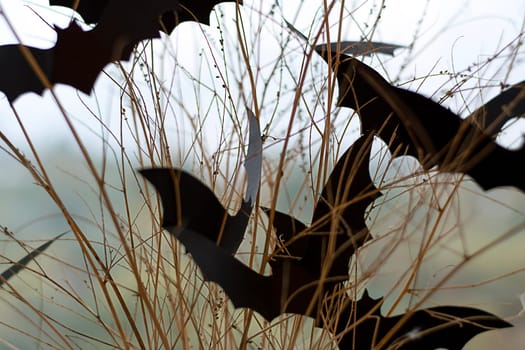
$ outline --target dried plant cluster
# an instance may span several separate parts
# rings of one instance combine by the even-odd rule
[[[74,139],[91,176],[104,219],[99,226],[104,239],[90,237],[81,221],[72,213],[27,133],[23,132],[31,153],[29,157],[0,130],[3,149],[21,164],[54,202],[73,234],[71,240],[84,262],[69,267],[84,282],[60,281],[39,262],[49,247],[69,236],[61,234],[31,250],[5,227],[5,234],[27,251],[0,276],[0,287],[18,302],[8,302],[31,325],[26,330],[3,319],[2,325],[47,348],[209,348],[216,349],[253,348],[428,349],[459,350],[480,333],[513,325],[481,307],[426,304],[436,290],[468,261],[490,250],[490,244],[465,257],[438,285],[399,315],[384,311],[385,298],[371,298],[365,280],[354,274],[362,248],[379,239],[372,228],[371,209],[389,205],[389,192],[397,184],[378,181],[371,173],[374,142],[383,141],[392,160],[410,155],[422,165],[419,174],[427,181],[432,174],[456,173],[456,190],[466,176],[484,191],[505,187],[525,191],[525,178],[521,172],[525,159],[525,146],[511,151],[495,141],[508,121],[525,114],[525,82],[514,84],[465,118],[421,94],[394,85],[361,59],[366,56],[393,55],[402,46],[374,41],[333,41],[326,44],[310,44],[310,39],[286,21],[286,32],[304,43],[304,68],[317,56],[326,62],[328,99],[354,111],[360,122],[358,135],[331,168],[329,158],[333,145],[331,112],[327,110],[319,149],[317,169],[311,162],[305,170],[312,179],[314,206],[306,221],[278,208],[278,196],[284,197],[289,146],[307,77],[306,68],[297,75],[292,95],[292,114],[282,138],[270,136],[269,125],[261,126],[261,114],[272,109],[259,104],[259,92],[243,31],[242,2],[231,2],[240,48],[236,69],[248,77],[252,96],[244,99],[245,106],[236,105],[228,89],[229,78],[213,62],[225,93],[215,93],[223,114],[217,124],[222,144],[232,150],[229,155],[204,156],[206,135],[202,135],[200,120],[188,112],[194,131],[189,152],[178,157],[186,160],[191,152],[199,161],[190,170],[175,166],[171,153],[172,138],[180,137],[170,132],[162,89],[147,59],[145,41],[172,33],[180,23],[192,21],[208,25],[215,1],[131,0],[50,0],[49,5],[73,8],[91,28],[86,29],[73,19],[66,28],[56,28],[57,42],[50,50],[17,45],[0,45],[0,87],[10,104],[30,91],[41,95],[50,92]],[[77,131],[73,122],[54,91],[57,84],[65,84],[89,95],[110,62],[131,61],[131,72],[118,63],[125,78],[120,89],[131,109],[121,108],[120,136],[100,119],[103,131],[122,146],[115,154],[120,207],[108,182],[108,169],[99,167]],[[39,307],[17,284],[16,277],[30,271],[65,300],[58,302],[51,297]],[[408,294],[426,257],[438,240],[431,236],[421,246],[401,294]],[[121,140],[123,124],[131,130],[137,146],[138,171],[130,172],[133,163]],[[263,152],[270,139],[284,144],[277,163],[267,160]],[[153,106],[152,114],[134,78],[142,72]],[[455,195],[450,194],[438,212],[443,214]],[[522,222],[507,233],[511,236],[524,229]],[[70,324],[68,316],[87,325]],[[229,122],[235,132],[223,132]],[[54,263],[70,265],[56,257]],[[2,342],[16,348],[11,339]],[[400,304],[400,295],[392,308]],[[24,123],[18,118],[22,132]]]

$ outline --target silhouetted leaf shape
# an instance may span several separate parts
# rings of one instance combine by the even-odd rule
[[[69,85],[89,94],[98,76],[107,64],[116,61],[129,59],[133,49],[139,41],[160,37],[159,31],[164,28],[169,32],[179,23],[189,20],[195,20],[205,24],[209,24],[209,12],[220,1],[189,1],[155,0],[148,1],[138,0],[118,0],[89,2],[81,1],[78,10],[90,21],[96,21],[97,25],[93,29],[85,31],[74,21],[66,29],[56,27],[57,39],[55,47],[48,49],[28,48],[51,85],[60,83]],[[6,45],[0,47],[0,70],[3,74],[0,83],[0,90],[5,93],[9,101],[13,101],[24,92],[42,93],[45,87],[41,80],[35,76],[34,71],[20,51],[19,45]],[[75,1],[52,1],[52,4],[72,6]],[[159,21],[162,15],[166,23]]]
[[[384,54],[393,55],[395,50],[396,49],[403,48],[403,46],[393,44],[378,42],[360,40],[362,41],[342,41],[338,43],[340,44],[334,43],[330,44],[331,50],[335,52],[339,48],[341,53],[343,53],[356,56],[363,55],[363,56],[370,55],[374,53],[380,53]],[[308,38],[300,31],[288,21],[284,20],[288,28],[306,42],[308,42]]]
[[[513,117],[520,118],[525,117],[525,80],[510,87],[473,112],[467,119],[472,122],[478,125],[489,135],[495,136],[499,133],[506,122]]]
[[[0,287],[7,281],[18,273],[22,270],[32,261],[47,249],[53,243],[57,240],[63,236],[68,232],[64,232],[43,244],[12,265],[12,266],[3,272],[0,277]]]
[[[343,349],[366,350],[374,349],[385,337],[389,339],[381,349],[414,350],[433,350],[438,349],[459,350],[463,348],[468,341],[478,334],[489,330],[509,327],[513,326],[496,316],[476,308],[449,306],[442,306],[419,310],[392,317],[383,317],[380,311],[381,299],[371,299],[366,290],[361,299],[356,302],[350,301],[343,313],[348,320],[357,320],[354,324],[347,325],[340,320],[339,331],[346,332],[338,345]]]
[[[373,69],[357,60],[336,52],[332,52],[332,64],[336,71],[339,88],[338,106],[353,108],[360,116],[362,133],[374,133],[383,139],[395,155],[407,154],[417,157],[426,170],[438,164],[441,171],[458,172],[468,174],[485,190],[500,186],[514,186],[525,191],[525,177],[522,173],[522,165],[525,160],[525,147],[515,151],[511,151],[497,145],[492,138],[471,122],[463,120],[448,109],[421,95],[410,91],[392,86]],[[328,61],[326,46],[318,46],[317,50]]]
[[[162,226],[168,230],[177,237],[187,234],[186,231],[198,233],[220,247],[225,252],[230,255],[236,252],[241,242],[253,208],[260,181],[262,162],[262,144],[260,130],[256,117],[248,109],[248,116],[250,133],[248,151],[245,164],[248,175],[247,191],[240,208],[235,216],[231,216],[219,201],[213,192],[205,185],[197,179],[182,170],[169,168],[156,168],[139,170],[141,174],[155,187],[162,200],[163,212]]]

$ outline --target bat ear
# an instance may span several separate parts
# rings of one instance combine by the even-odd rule
[[[466,119],[478,126],[488,135],[495,137],[501,130],[505,123],[514,117],[525,117],[525,80],[513,85],[498,95],[476,110],[470,115]]]

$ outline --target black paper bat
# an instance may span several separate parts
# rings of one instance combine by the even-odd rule
[[[209,17],[210,13],[214,7],[220,1],[200,0],[189,1],[171,0],[173,8],[163,13],[161,17],[161,30],[169,34],[173,31],[177,24],[187,21],[195,21],[204,24],[209,25]],[[115,0],[82,0],[78,2],[78,7],[74,8],[77,0],[50,0],[50,5],[69,7],[79,13],[86,23],[91,24],[99,22],[105,9],[110,2],[115,2]],[[242,0],[238,2],[242,5]]]
[[[300,263],[314,276],[321,277],[321,269],[327,269],[326,277],[332,279],[332,284],[348,279],[348,266],[349,260],[356,250],[371,238],[365,220],[367,207],[381,195],[369,175],[369,161],[371,148],[371,137],[361,136],[344,154],[338,161],[331,173],[314,208],[312,219],[312,225],[308,227],[298,220],[282,212],[275,211],[273,223],[277,235],[284,246],[279,250],[278,254],[285,252],[292,258],[300,258]],[[333,252],[328,251],[329,240],[333,240],[336,248]],[[330,255],[330,266],[326,266],[327,255]],[[267,215],[271,215],[270,209],[264,208]]]
[[[57,40],[55,47],[48,49],[28,48],[33,57],[51,85],[60,83],[69,85],[89,94],[97,78],[107,64],[116,61],[129,59],[133,49],[140,41],[159,37],[159,30],[170,32],[182,21],[194,20],[205,24],[209,24],[209,12],[220,1],[128,0],[118,0],[89,2],[82,0],[78,9],[88,22],[98,22],[93,30],[83,31],[74,20],[66,29],[56,28]],[[21,93],[29,92],[42,93],[45,87],[41,80],[37,77],[32,67],[22,53],[19,45],[6,45],[0,47],[0,70],[3,74],[0,80],[0,90],[5,93],[9,101],[14,101]],[[51,1],[51,4],[72,6],[75,1]]]
[[[369,164],[372,140],[371,135],[363,135],[346,151],[336,164],[330,175],[314,208],[310,231],[316,233],[309,235],[307,247],[304,255],[303,262],[308,269],[318,275],[323,268],[328,254],[333,260],[329,269],[328,276],[334,278],[338,276],[348,280],[348,267],[349,259],[359,247],[371,238],[365,220],[367,207],[381,195],[370,177]],[[336,251],[330,252],[327,247],[330,239],[334,240]],[[277,231],[282,231],[283,227],[276,226]]]
[[[278,213],[274,221],[278,234],[284,241],[285,248],[274,252],[269,262],[272,269],[272,276],[263,276],[245,266],[232,256],[232,251],[216,244],[219,232],[223,232],[222,237],[242,237],[245,229],[239,225],[223,225],[224,210],[217,200],[205,186],[184,172],[173,170],[141,170],[142,174],[154,185],[162,200],[164,214],[162,224],[167,229],[184,245],[201,270],[205,279],[219,284],[225,291],[235,306],[251,308],[270,321],[284,312],[314,316],[318,315],[320,304],[325,293],[341,282],[348,279],[348,268],[349,258],[356,247],[361,245],[369,236],[363,220],[366,208],[378,195],[369,174],[368,166],[371,137],[361,137],[343,156],[336,166],[324,189],[314,212],[314,223],[309,228],[297,221],[290,222],[286,214]],[[335,242],[336,251],[329,251],[330,229],[334,233],[331,237]],[[190,225],[206,216],[208,224]],[[178,215],[181,219],[177,219],[177,212],[183,211],[187,201],[190,209]],[[322,268],[326,268],[324,279],[320,282]],[[296,227],[295,232],[283,231],[291,227]],[[332,216],[336,211],[337,219]]]
[[[327,328],[332,319],[319,317],[323,307],[323,297],[337,289],[341,281],[348,279],[348,262],[352,253],[370,238],[364,220],[366,208],[379,195],[370,178],[368,167],[371,138],[363,136],[355,142],[337,163],[325,186],[314,211],[314,221],[310,227],[284,213],[278,212],[273,213],[276,233],[282,243],[277,246],[269,262],[272,268],[272,276],[263,276],[242,264],[225,247],[216,244],[217,237],[208,232],[218,232],[221,224],[213,215],[215,226],[207,232],[197,232],[195,226],[188,230],[190,219],[185,227],[176,228],[166,214],[177,211],[169,206],[177,202],[174,198],[179,192],[192,191],[197,196],[204,191],[204,198],[211,203],[216,203],[216,198],[202,185],[192,178],[190,187],[185,187],[180,179],[190,175],[174,171],[164,172],[160,177],[148,170],[141,171],[156,188],[163,202],[164,214],[163,224],[185,247],[201,270],[205,279],[219,284],[236,307],[245,307],[256,311],[269,321],[284,313],[292,313],[306,315],[316,318],[316,325]],[[416,311],[410,314],[405,322],[391,335],[389,331],[399,323],[403,316],[383,317],[379,310],[382,300],[372,300],[366,292],[359,301],[354,302],[348,298],[339,315],[336,331],[341,334],[340,349],[371,350],[384,336],[390,336],[389,345],[401,345],[396,349],[425,349],[446,348],[452,350],[459,349],[476,334],[491,329],[511,326],[487,312],[470,308],[444,306]],[[335,258],[321,282],[319,265],[327,264],[326,246],[329,238],[328,227],[336,233],[334,237],[340,258]],[[204,214],[209,206],[214,207],[218,204],[203,203],[196,211],[203,214],[187,214],[192,218]],[[225,230],[224,235],[240,236]],[[230,226],[231,231],[245,228]],[[184,206],[184,196],[179,203]],[[180,190],[173,188],[179,184]],[[270,214],[270,209],[263,209]]]
[[[522,172],[522,165],[525,161],[525,147],[515,151],[508,150],[496,144],[490,134],[486,134],[472,122],[463,120],[457,115],[432,100],[413,92],[392,86],[374,70],[356,59],[331,51],[331,65],[336,69],[339,88],[338,106],[353,108],[360,115],[362,133],[372,133],[378,135],[388,144],[391,151],[396,155],[408,154],[417,157],[426,170],[438,164],[441,171],[458,172],[468,174],[485,190],[500,186],[513,186],[525,191],[525,177]],[[328,61],[327,45],[317,46],[317,51]]]

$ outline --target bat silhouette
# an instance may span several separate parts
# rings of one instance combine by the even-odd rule
[[[364,219],[367,206],[380,196],[370,177],[368,167],[371,140],[371,136],[362,136],[348,150],[337,163],[325,186],[314,210],[312,226],[308,226],[285,213],[275,212],[273,223],[280,241],[269,260],[272,271],[271,276],[264,276],[250,269],[235,258],[232,251],[217,243],[217,234],[222,226],[228,226],[223,231],[223,237],[243,237],[245,226],[224,225],[221,221],[222,215],[207,215],[210,225],[207,232],[201,232],[202,226],[191,225],[192,219],[198,220],[210,212],[209,208],[220,206],[212,193],[194,178],[184,183],[184,178],[192,176],[175,170],[157,172],[153,169],[140,171],[155,187],[161,198],[164,212],[162,225],[173,234],[185,247],[201,270],[205,280],[219,283],[236,308],[244,307],[259,312],[266,320],[272,320],[285,312],[315,317],[317,326],[331,329],[329,324],[334,318],[318,317],[323,311],[323,303],[341,287],[341,281],[348,280],[348,261],[353,252],[370,238]],[[493,315],[477,309],[447,306],[415,311],[407,316],[383,317],[379,310],[382,300],[373,300],[366,294],[356,303],[346,296],[341,299],[345,305],[338,315],[336,331],[341,335],[340,349],[372,349],[384,336],[390,336],[389,345],[400,345],[399,349],[432,349],[436,348],[459,349],[473,336],[486,330],[511,326]],[[184,192],[191,193],[203,201],[199,208],[190,202],[189,207],[197,212],[179,215],[184,219],[187,215],[187,225],[178,228],[168,216],[184,208],[186,199]],[[335,242],[335,251],[331,252],[327,249],[330,236]],[[393,334],[388,333],[401,321],[400,326]],[[271,214],[269,208],[263,208],[266,213]],[[182,208],[176,209],[179,202]]]
[[[209,24],[209,12],[218,1],[129,0],[115,0],[89,2],[85,0],[79,2],[78,12],[89,22],[98,23],[92,30],[84,31],[74,20],[68,27],[63,29],[56,27],[57,37],[56,45],[49,49],[27,48],[51,85],[60,83],[69,85],[89,94],[97,78],[107,64],[116,61],[129,59],[133,49],[139,41],[160,37],[159,30],[170,32],[180,23],[191,19],[205,24]],[[26,58],[22,53],[19,45],[5,45],[0,47],[0,70],[4,75],[0,81],[0,90],[5,93],[9,101],[14,101],[21,93],[29,92],[42,93],[45,87]],[[64,5],[72,7],[75,1],[63,1],[57,0],[50,3],[54,5]]]
[[[365,203],[371,203],[377,194],[369,175],[368,167],[370,138],[362,137],[349,149],[336,166],[325,188],[314,213],[315,223],[309,228],[297,221],[287,223],[287,215],[278,212],[275,222],[278,234],[290,224],[297,225],[294,232],[286,234],[285,250],[274,252],[269,262],[272,269],[272,276],[261,275],[242,264],[232,255],[235,251],[223,245],[219,238],[220,232],[226,241],[236,241],[244,235],[245,223],[243,216],[243,225],[230,223],[238,218],[225,217],[225,211],[211,191],[190,175],[179,170],[169,169],[153,169],[141,170],[141,174],[151,182],[161,197],[164,216],[161,224],[182,243],[200,268],[206,280],[218,283],[225,291],[235,306],[253,309],[270,321],[284,312],[315,316],[318,312],[318,303],[327,290],[347,279],[349,257],[359,243],[351,242],[343,250],[332,252],[328,250],[330,214],[326,210],[337,210],[340,217],[335,241],[338,247],[355,236],[364,241],[368,236],[363,220]],[[332,257],[337,256],[329,266],[323,282],[319,282],[322,268],[326,267],[327,253]],[[353,204],[348,198],[365,190],[375,192],[371,195],[362,192],[363,198]],[[362,213],[352,214],[352,208],[357,208]],[[346,221],[355,217],[359,218],[355,223]],[[298,256],[286,255],[284,251],[292,252]],[[249,216],[249,208],[244,212]]]
[[[360,117],[362,133],[373,133],[385,141],[394,155],[408,154],[417,157],[426,170],[438,165],[440,170],[468,174],[485,190],[500,186],[513,186],[525,191],[525,178],[521,170],[525,157],[525,147],[515,151],[508,150],[495,143],[491,134],[486,133],[471,121],[462,119],[448,109],[421,95],[407,90],[392,86],[374,70],[360,61],[332,50],[325,45],[315,47],[323,58],[331,63],[336,72],[339,89],[338,106],[353,108]]]
[[[291,257],[303,257],[294,264],[282,258],[270,260],[273,272],[284,270],[283,265],[288,264],[300,265],[310,272],[309,278],[305,278],[302,289],[309,283],[320,283],[313,276],[319,278],[320,270],[315,266],[322,266],[326,256],[326,249],[329,229],[336,232],[335,241],[337,254],[328,270],[323,290],[328,292],[337,290],[339,281],[348,279],[348,264],[350,256],[371,237],[365,221],[366,208],[381,195],[375,187],[369,175],[370,136],[361,136],[337,162],[314,209],[313,223],[310,228],[289,215],[279,212],[275,212],[274,223],[277,236],[292,243],[284,244]],[[319,327],[330,329],[330,325],[325,324],[326,320],[331,323],[338,318],[336,332],[342,335],[339,343],[340,349],[369,350],[388,334],[390,338],[387,344],[393,348],[407,350],[445,348],[451,350],[461,349],[472,337],[487,330],[512,326],[510,324],[487,312],[473,308],[445,306],[415,311],[407,315],[388,317],[382,316],[379,309],[383,299],[372,300],[365,291],[363,297],[356,302],[345,296],[339,302],[346,305],[338,314],[331,317],[318,318],[319,308],[311,309],[309,297],[313,297],[306,293],[285,311],[316,317],[316,322]],[[291,269],[292,282],[287,282],[293,286],[302,275]],[[403,319],[403,323],[392,335],[388,333]],[[321,299],[316,305],[321,307]],[[282,294],[276,296],[282,298]]]
[[[209,25],[209,15],[213,8],[220,1],[201,0],[187,1],[189,0],[181,1],[171,1],[173,8],[164,12],[161,17],[161,30],[169,34],[173,31],[177,24],[187,21],[195,21],[204,24]],[[79,1],[75,9],[75,4],[78,0],[50,0],[50,5],[67,7],[73,9],[83,18],[86,23],[93,24],[99,22],[106,7],[116,0],[85,0]],[[121,11],[113,15],[123,15]],[[121,7],[124,3],[120,2]],[[227,1],[235,1],[233,0],[224,0]],[[242,4],[241,0],[238,4]]]

